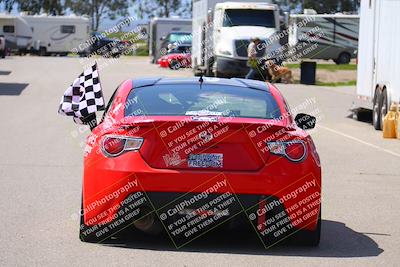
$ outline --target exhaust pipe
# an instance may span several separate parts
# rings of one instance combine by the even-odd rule
[[[155,211],[151,210],[149,207],[145,206],[145,207],[140,208],[139,219],[134,222],[133,225],[139,230],[146,233],[150,234],[155,235],[159,234],[162,230],[161,222],[159,220],[156,216],[156,215]]]

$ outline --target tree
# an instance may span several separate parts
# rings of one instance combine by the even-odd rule
[[[191,8],[192,4],[191,0],[187,1],[175,0],[140,0],[138,4],[137,11],[138,15],[142,18],[147,17],[169,17],[172,15],[181,15],[191,13]]]
[[[5,7],[5,10],[9,12],[13,9],[14,5],[16,5],[19,11],[23,11],[29,14],[35,14],[46,13],[52,15],[62,15],[65,9],[63,5],[60,0],[0,0],[0,3],[4,3]]]
[[[309,8],[313,9],[317,11],[317,13],[326,13],[347,12],[352,12],[356,11],[359,6],[359,0],[304,0],[304,8]]]
[[[5,11],[7,12],[11,12],[12,8],[13,10],[13,5],[17,2],[14,0],[0,0],[0,4],[4,3]]]
[[[65,3],[66,7],[70,8],[75,14],[80,15],[89,15],[92,19],[92,30],[97,31],[100,24],[103,19],[107,18],[114,19],[118,16],[128,16],[128,8],[131,1],[121,0],[88,0],[84,1],[80,0],[66,0]]]

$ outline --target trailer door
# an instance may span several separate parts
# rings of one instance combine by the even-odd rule
[[[374,45],[375,41],[374,28],[374,17],[375,13],[374,9],[374,5],[376,1],[361,1],[361,6],[360,27],[358,48],[358,52],[357,57],[358,57],[357,76],[357,95],[362,97],[373,98],[374,90],[374,58],[375,50]]]

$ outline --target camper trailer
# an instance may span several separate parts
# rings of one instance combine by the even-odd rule
[[[377,0],[375,1],[361,1],[360,32],[360,39],[358,51],[357,90],[357,97],[354,103],[354,111],[357,118],[360,118],[361,112],[365,109],[372,110],[372,120],[374,128],[378,130],[382,129],[383,125],[383,119],[392,104],[399,104],[400,100],[400,78],[398,72],[398,68],[400,65],[400,53],[398,46],[400,39],[400,16],[396,13],[400,8],[400,1],[386,0]]]
[[[199,0],[194,2],[193,7],[193,31],[192,64],[193,70],[195,75],[203,73],[208,76],[225,77],[244,77],[250,68],[247,65],[247,48],[252,38],[258,38],[262,41],[266,56],[271,55],[280,48],[279,39],[271,42],[267,41],[274,35],[280,31],[279,10],[278,6],[270,3],[266,0],[262,1],[253,0],[249,1],[229,1],[229,2],[214,0]]]
[[[31,28],[25,19],[19,16],[0,14],[0,35],[3,35],[5,39],[5,46],[8,50],[19,53],[24,53],[30,50],[32,45],[32,41],[33,35]]]
[[[152,63],[156,63],[158,59],[162,56],[162,46],[166,39],[169,33],[174,32],[187,32],[192,33],[192,20],[188,19],[170,18],[153,18],[150,23],[150,31],[149,50],[149,54],[152,58]]]
[[[348,64],[352,58],[355,58],[358,45],[359,23],[359,15],[350,15],[336,14],[332,15],[326,14],[301,14],[299,15],[290,15],[289,26],[289,46],[293,48],[298,46],[299,43],[308,44],[295,53],[301,58],[323,59],[327,60],[331,59],[338,64]]]
[[[32,50],[40,55],[45,55],[56,54],[65,55],[77,48],[78,52],[83,52],[86,48],[82,45],[89,37],[90,31],[89,20],[87,17],[73,16],[56,16],[38,15],[30,16],[26,15],[21,17],[28,23],[32,30],[33,38]]]

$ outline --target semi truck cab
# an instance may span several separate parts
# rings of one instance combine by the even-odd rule
[[[205,71],[207,76],[213,75],[217,77],[244,77],[248,72],[249,68],[247,65],[247,48],[252,38],[259,38],[262,42],[259,47],[263,52],[262,56],[273,57],[272,51],[276,51],[280,48],[279,39],[273,41],[269,38],[280,31],[279,17],[279,10],[277,5],[272,4],[267,1],[259,2],[225,2],[217,3],[213,6],[211,1],[204,0],[199,2],[208,2],[208,12],[199,12],[195,9],[204,9],[207,4],[197,5],[195,3],[193,12],[194,16],[193,41],[195,47],[198,39],[202,45],[201,49],[193,47],[193,66],[195,74],[200,70]],[[207,14],[206,22],[213,22],[203,26],[203,33],[200,31],[196,31],[197,26],[201,21],[201,14]]]
[[[267,56],[271,51],[280,47],[279,40],[270,44],[267,43],[269,37],[279,31],[279,15],[277,6],[271,4],[257,3],[220,3],[216,5],[214,15],[214,29],[213,34],[214,46],[214,52],[215,58],[213,66],[213,71],[216,76],[229,77],[244,77],[248,71],[247,60],[247,48],[252,38],[259,38],[262,42],[259,46],[259,51],[263,52],[263,56]]]

